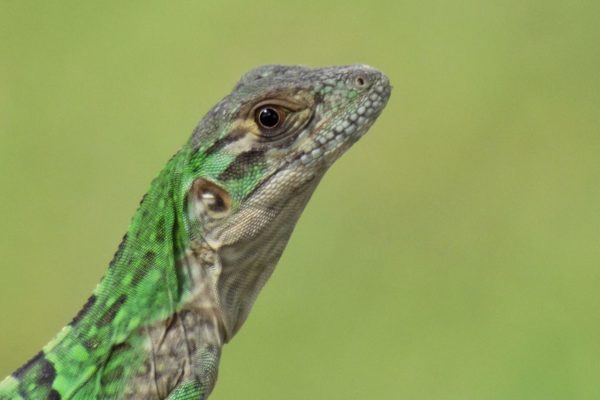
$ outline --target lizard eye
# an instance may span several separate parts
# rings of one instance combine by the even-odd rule
[[[261,129],[265,131],[269,131],[277,128],[281,126],[284,122],[286,114],[284,110],[278,106],[274,106],[268,105],[259,108],[256,112],[255,118],[257,123]]]

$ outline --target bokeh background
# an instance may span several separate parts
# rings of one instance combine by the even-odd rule
[[[204,113],[250,68],[266,63],[321,65],[367,63],[386,71],[395,87],[388,107],[369,134],[332,168],[310,202],[275,273],[263,291],[245,327],[225,349],[214,399],[600,399],[600,104],[600,4],[596,1],[345,1],[257,2],[145,2],[1,1],[0,14],[0,375],[7,374],[39,350],[78,310],[101,276],[151,179],[185,140]]]

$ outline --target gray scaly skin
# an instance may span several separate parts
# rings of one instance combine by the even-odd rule
[[[202,119],[188,142],[167,164],[144,197],[104,277],[78,315],[32,359],[0,383],[0,399],[206,399],[215,385],[221,349],[238,331],[247,317],[259,291],[272,273],[303,209],[326,170],[368,130],[385,106],[391,91],[388,79],[376,69],[362,65],[314,69],[298,66],[269,65],[257,68],[243,76],[231,93],[221,101]]]

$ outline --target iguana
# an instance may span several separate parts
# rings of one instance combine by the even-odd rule
[[[0,383],[0,399],[206,399],[215,385],[222,346],[234,336],[246,319],[258,293],[272,273],[305,206],[326,170],[368,130],[385,106],[392,90],[386,75],[366,65],[314,68],[299,66],[267,65],[254,69],[243,76],[230,94],[215,105],[199,123],[188,142],[172,157],[143,198],[103,278],[78,314],[34,357]]]

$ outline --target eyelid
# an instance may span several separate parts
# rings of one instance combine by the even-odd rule
[[[266,99],[259,102],[253,107],[251,109],[249,115],[252,116],[261,108],[267,106],[271,106],[278,109],[278,110],[283,111],[286,115],[293,112],[301,110],[303,107],[296,103],[280,99]]]

